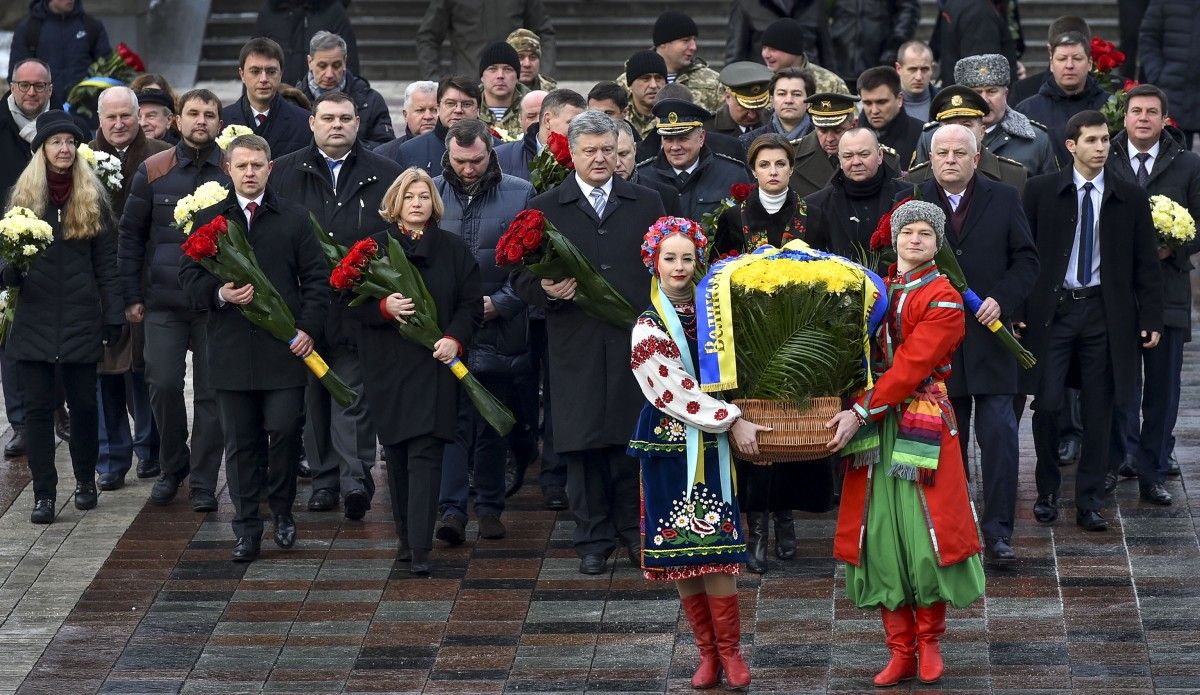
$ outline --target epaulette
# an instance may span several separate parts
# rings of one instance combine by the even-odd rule
[[[908,172],[910,174],[914,172],[930,166],[931,162],[927,160],[910,168],[909,167]]]
[[[1000,155],[995,155],[997,159],[1005,163],[1021,167],[1023,169],[1025,168],[1024,164],[1017,160]]]
[[[746,165],[743,161],[720,152],[712,151],[711,154],[716,158],[723,159],[736,164],[742,168],[746,168]]]
[[[635,164],[635,168],[641,167],[653,163],[657,159],[657,155],[655,155]]]
[[[923,125],[922,130],[930,130],[940,125],[939,121],[934,120],[926,123]]]
[[[890,154],[893,156],[898,158],[898,152],[893,148],[885,144],[880,143],[880,149],[886,154]]]
[[[1033,125],[1039,128],[1044,131],[1048,132],[1048,127],[1045,125],[1032,119],[1026,119]]]

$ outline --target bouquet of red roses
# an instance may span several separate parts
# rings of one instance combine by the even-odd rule
[[[540,210],[528,209],[518,214],[498,241],[496,249],[497,266],[522,265],[538,278],[556,280],[575,278],[577,285],[573,302],[589,316],[623,328],[630,328],[639,316],[623,295],[601,276],[589,260],[547,220]]]
[[[99,93],[111,86],[116,86],[130,83],[138,73],[146,72],[146,67],[142,59],[124,43],[119,43],[115,51],[106,57],[98,59],[88,66],[88,76],[72,87],[68,94],[66,101],[70,111],[89,118],[96,113]]]
[[[529,165],[530,177],[530,182],[539,194],[558,185],[574,170],[574,166],[567,138],[558,133],[552,132],[548,135],[546,146],[537,155]]]
[[[251,302],[237,307],[246,318],[278,339],[291,344],[297,335],[294,314],[264,274],[240,225],[220,215],[208,223],[190,232],[181,245],[185,254],[223,282],[232,282],[238,285],[252,284],[254,292]],[[344,407],[349,406],[355,398],[355,392],[330,368],[315,350],[302,360],[336,401]]]
[[[396,240],[389,236],[386,250],[369,237],[354,244],[332,270],[329,283],[337,290],[353,292],[357,295],[350,306],[359,305],[369,298],[382,299],[397,292],[413,300],[416,313],[392,324],[404,338],[432,351],[436,342],[444,336],[438,325],[437,308],[422,279]],[[515,416],[482,385],[461,360],[455,358],[448,366],[461,383],[468,396],[483,418],[501,435],[507,435],[515,424]]]

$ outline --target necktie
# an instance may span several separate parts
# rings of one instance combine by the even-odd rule
[[[256,216],[256,213],[259,206],[257,202],[251,201],[246,204],[245,209],[249,214],[249,220],[251,224],[252,224]]]
[[[682,171],[677,174],[677,182],[679,187],[683,187],[687,182],[690,178],[691,174],[686,171]]]
[[[605,194],[603,190],[596,187],[591,193],[592,204],[598,216],[602,215],[605,207]]]
[[[117,151],[117,156],[120,162],[123,166],[126,161],[128,153],[128,149],[124,150]]]
[[[1147,186],[1149,179],[1149,173],[1146,165],[1150,157],[1150,153],[1138,153],[1135,157],[1138,161],[1138,167],[1136,173],[1136,178],[1139,185],[1144,188]]]
[[[326,163],[328,167],[333,186],[336,190],[337,184],[337,169],[341,161],[328,158],[326,158]]]
[[[1093,207],[1090,195],[1095,186],[1090,182],[1086,182],[1083,186],[1084,195],[1081,202],[1079,254],[1077,260],[1077,266],[1076,279],[1080,286],[1085,287],[1089,285],[1092,274],[1093,252],[1093,233],[1095,224]]]
[[[956,212],[961,202],[962,194],[948,194],[947,197],[952,208],[952,212]]]
[[[255,120],[258,126],[260,127],[264,124],[267,117],[265,114],[255,114]]]

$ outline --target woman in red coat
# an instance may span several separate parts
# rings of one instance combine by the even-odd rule
[[[984,589],[978,525],[967,487],[953,410],[946,394],[952,354],[965,336],[963,301],[932,260],[944,240],[945,215],[938,206],[922,201],[909,201],[892,212],[891,229],[899,261],[888,272],[889,311],[876,334],[875,369],[882,371],[874,386],[826,425],[836,431],[829,448],[854,456],[845,476],[833,555],[847,563],[847,595],[861,608],[880,608],[892,660],[874,679],[875,686],[892,685],[915,676],[927,684],[939,679],[944,669],[938,639],[944,631],[946,603],[962,609],[980,597]]]

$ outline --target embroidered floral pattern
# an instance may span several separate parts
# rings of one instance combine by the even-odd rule
[[[728,417],[728,410],[723,408],[718,409],[714,415],[715,421],[722,421]]]
[[[669,518],[657,520],[657,526],[648,551],[680,549],[699,546],[704,548],[737,544],[739,533],[732,512],[731,506],[722,501],[717,494],[709,491],[703,484],[697,483],[693,489],[692,499],[688,501],[683,493],[673,502]]]
[[[658,369],[659,375],[662,377],[667,377],[669,373],[668,368],[664,365],[660,365]]]
[[[693,390],[695,387],[695,382],[690,378],[686,377],[682,380],[681,385],[684,390]]]
[[[691,414],[695,414],[700,411],[700,406],[698,402],[694,401],[689,401],[686,407],[687,411]]]
[[[684,442],[686,438],[686,427],[679,421],[668,416],[663,416],[660,420],[658,424],[654,429],[654,433],[660,440],[673,443]]]

